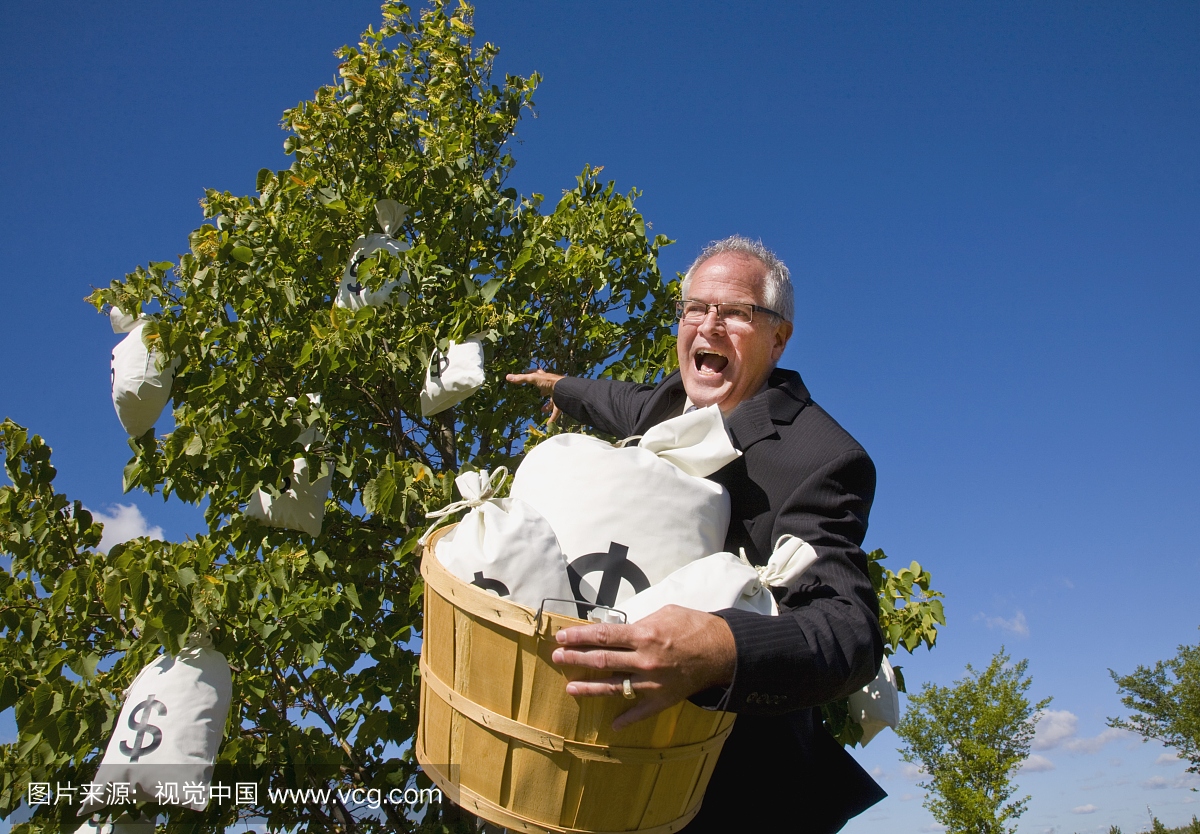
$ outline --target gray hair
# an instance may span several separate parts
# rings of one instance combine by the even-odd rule
[[[792,322],[794,314],[794,293],[788,268],[775,254],[758,241],[739,235],[734,235],[722,240],[712,242],[705,247],[688,269],[681,286],[682,296],[687,298],[693,272],[711,258],[723,254],[734,254],[755,259],[761,263],[766,271],[762,284],[762,297],[763,305],[777,312],[788,322]]]

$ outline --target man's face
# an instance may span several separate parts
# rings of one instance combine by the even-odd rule
[[[678,334],[678,358],[685,391],[694,404],[701,406],[717,404],[725,414],[761,389],[781,356],[792,331],[792,324],[760,311],[755,311],[753,321],[747,325],[718,320],[715,309],[711,309],[702,322],[695,324],[680,322]],[[687,294],[688,298],[709,303],[751,303],[763,306],[762,282],[766,269],[756,258],[730,253],[723,253],[707,260],[694,272]]]

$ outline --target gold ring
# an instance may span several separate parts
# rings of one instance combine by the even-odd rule
[[[636,694],[632,687],[631,679],[627,677],[622,681],[622,689],[623,697],[631,700],[636,698]]]

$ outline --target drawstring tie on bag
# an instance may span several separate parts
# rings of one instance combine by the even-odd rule
[[[480,506],[492,499],[501,489],[508,477],[508,468],[501,466],[490,473],[486,470],[474,471],[463,473],[456,477],[455,483],[463,497],[439,510],[426,514],[426,519],[434,519],[433,523],[417,542],[423,547],[429,538],[446,517],[464,509],[472,509]]]
[[[776,587],[791,590],[795,589],[796,581],[817,559],[817,553],[808,543],[796,536],[787,533],[777,540],[774,551],[765,565],[752,565],[746,555],[744,548],[739,548],[740,561],[754,568],[763,587],[770,588]]]

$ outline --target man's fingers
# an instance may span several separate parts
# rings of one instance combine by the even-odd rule
[[[600,649],[591,649],[577,650],[558,648],[552,653],[552,659],[556,664],[617,671],[634,671],[636,667],[632,663],[634,653],[627,651],[612,651]]]
[[[592,625],[576,626],[559,630],[554,637],[561,646],[579,646],[633,648],[637,647],[634,630],[631,626],[618,624],[590,624]]]
[[[640,680],[631,672],[629,675],[622,675],[596,680],[579,680],[567,682],[566,690],[569,695],[576,696],[624,696],[624,680],[629,677],[633,691],[638,695],[658,689],[659,685],[651,681]]]
[[[548,395],[552,393],[555,383],[564,376],[555,374],[545,370],[535,368],[523,373],[511,373],[506,375],[506,381],[515,384],[529,384],[536,385],[542,393]]]

